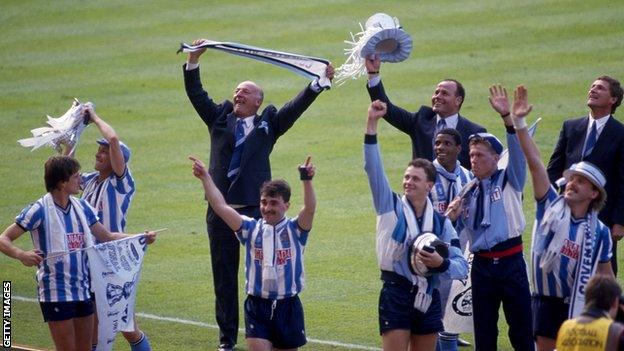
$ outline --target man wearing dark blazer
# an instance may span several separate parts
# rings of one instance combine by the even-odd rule
[[[624,125],[615,119],[613,114],[622,101],[623,91],[619,81],[609,76],[600,76],[594,81],[589,89],[587,104],[590,109],[589,116],[564,121],[559,138],[549,162],[547,169],[550,181],[554,184],[572,164],[582,161],[587,161],[597,166],[604,174],[607,181],[605,189],[608,195],[606,205],[599,214],[599,219],[610,228],[613,241],[613,249],[612,264],[614,273],[617,273],[616,242],[624,236]]]
[[[458,114],[464,100],[465,94],[464,88],[458,81],[451,79],[444,80],[438,84],[432,98],[432,106],[422,106],[416,113],[409,112],[393,104],[386,94],[379,75],[381,63],[380,58],[376,55],[366,59],[365,63],[369,76],[367,87],[371,101],[380,100],[388,104],[388,113],[383,118],[399,130],[409,135],[412,141],[412,158],[421,157],[432,161],[435,157],[433,146],[435,134],[445,128],[454,128],[461,134],[462,147],[458,158],[462,166],[467,169],[471,169],[469,156],[468,139],[471,134],[486,132],[485,128]]]
[[[209,171],[218,189],[224,196],[227,203],[243,215],[255,218],[261,218],[259,207],[260,201],[259,191],[263,182],[271,179],[271,173],[269,156],[278,138],[288,130],[312,103],[322,90],[316,81],[312,82],[293,99],[278,110],[270,104],[258,115],[258,111],[263,101],[263,90],[251,80],[240,83],[234,92],[233,101],[226,100],[219,104],[214,103],[201,84],[199,68],[199,58],[206,49],[189,54],[187,62],[184,66],[184,78],[186,93],[198,114],[207,126],[210,136],[210,158]],[[217,350],[224,351],[232,350],[237,341],[238,325],[238,291],[239,243],[231,229],[208,207],[206,219],[211,253],[211,259],[216,301],[215,307],[217,323],[220,331],[220,344]],[[327,78],[333,79],[334,68],[329,64],[326,73]],[[194,40],[193,45],[200,45],[205,39]]]

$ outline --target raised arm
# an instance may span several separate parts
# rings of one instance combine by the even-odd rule
[[[506,128],[513,128],[513,122],[510,116],[510,109],[509,102],[506,89],[500,85],[493,85],[489,87],[490,94],[489,101],[492,107],[496,112],[500,114]]]
[[[365,59],[365,66],[367,70],[368,76],[369,81],[379,76],[381,63],[380,55],[378,54],[374,54],[372,55],[371,55]]]
[[[40,251],[34,250],[25,251],[14,245],[13,242],[25,232],[18,224],[12,223],[0,236],[0,251],[10,257],[19,260],[24,266],[35,266],[41,263],[43,259],[40,255]]]
[[[489,100],[493,109],[501,115],[506,131],[509,160],[505,171],[507,175],[509,183],[518,191],[522,191],[526,180],[526,161],[518,142],[511,115],[509,111],[509,104],[506,89],[499,85],[494,85],[490,87],[490,96]]]
[[[393,104],[386,95],[385,90],[382,83],[380,82],[375,86],[368,88],[371,101],[379,100],[387,104],[387,112],[383,118],[390,124],[402,132],[411,135],[415,124],[414,121],[414,114],[404,109]],[[417,123],[415,128],[418,128]]]
[[[541,160],[539,150],[533,139],[528,132],[527,125],[525,118],[532,110],[532,106],[528,102],[528,96],[526,88],[521,85],[516,88],[514,95],[514,101],[512,109],[512,115],[513,121],[522,151],[525,155],[533,183],[534,197],[538,200],[543,198],[550,188],[550,183],[545,166]]]
[[[368,111],[368,115],[365,133],[368,135],[377,135],[378,122],[380,118],[383,118],[387,112],[387,104],[379,100],[374,100],[370,105]]]
[[[314,81],[307,86],[293,99],[284,105],[277,113],[271,122],[275,131],[276,138],[284,134],[308,108],[315,100],[322,90],[316,81]],[[332,80],[334,76],[334,69],[331,63],[326,68],[325,74],[328,79]]]
[[[118,137],[114,129],[96,114],[94,110],[91,106],[86,106],[85,111],[88,115],[90,120],[96,125],[102,135],[109,143],[109,154],[112,168],[115,174],[119,177],[123,176],[125,171],[126,165],[120,145]]]
[[[199,59],[201,56],[206,50],[206,48],[203,48],[193,52],[189,52],[187,58],[187,66],[194,65],[198,65],[199,63]],[[192,45],[200,45],[207,41],[206,39],[197,39],[192,42]],[[194,68],[191,68],[187,67],[188,71],[189,70]]]
[[[377,214],[382,214],[393,210],[394,202],[392,191],[384,170],[377,140],[377,127],[379,119],[385,114],[387,105],[379,100],[375,100],[369,107],[366,127],[365,132],[364,155],[365,161],[364,167],[367,174],[373,199],[373,203]]]
[[[223,219],[226,224],[235,232],[241,228],[243,219],[239,213],[227,204],[223,196],[214,183],[203,162],[194,156],[187,157],[193,162],[193,175],[202,181],[206,199],[209,203],[211,207],[219,217]]]
[[[305,163],[299,166],[300,178],[303,185],[303,191],[304,205],[299,214],[297,220],[299,227],[307,232],[311,229],[316,206],[316,198],[312,183],[312,179],[315,174],[315,167],[310,161],[310,156],[308,156]]]
[[[215,104],[203,87],[201,82],[199,64],[199,59],[206,49],[205,48],[194,52],[189,52],[186,63],[183,68],[185,90],[189,99],[197,113],[207,126],[210,128],[217,117],[223,110],[226,106],[231,106],[231,103]],[[197,45],[204,43],[207,39],[195,39],[192,44]]]

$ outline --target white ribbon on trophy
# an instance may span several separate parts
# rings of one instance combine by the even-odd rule
[[[31,152],[43,146],[49,146],[61,153],[61,145],[66,144],[72,147],[71,154],[76,146],[82,133],[87,126],[90,118],[84,113],[87,106],[94,107],[93,103],[89,102],[82,104],[75,97],[72,105],[61,117],[55,118],[48,115],[47,120],[48,126],[36,128],[31,130],[33,137],[21,139],[17,140],[23,147],[32,147]]]
[[[408,58],[412,49],[412,38],[402,29],[397,18],[384,13],[377,13],[370,17],[366,22],[364,28],[360,22],[361,31],[354,35],[350,33],[351,37],[351,41],[347,40],[344,42],[350,46],[344,51],[347,58],[346,62],[337,69],[336,81],[339,85],[345,82],[349,79],[356,79],[366,74],[364,60],[368,57],[374,54],[379,54],[382,62],[401,62]]]
[[[230,42],[220,42],[208,40],[200,45],[190,45],[183,42],[178,52],[194,52],[201,49],[208,48],[223,51],[232,54],[257,60],[284,68],[312,80],[317,79],[319,86],[328,89],[331,87],[331,82],[325,75],[325,71],[330,62],[325,59],[285,52],[256,47]]]

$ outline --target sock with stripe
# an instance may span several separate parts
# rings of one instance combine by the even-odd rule
[[[151,346],[147,337],[142,331],[141,333],[141,338],[137,342],[130,344],[131,348],[131,351],[151,351]]]

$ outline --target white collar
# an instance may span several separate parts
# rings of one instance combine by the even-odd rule
[[[450,116],[443,118],[444,120],[446,124],[446,128],[449,128],[456,129],[458,121],[458,113],[457,113]],[[442,119],[439,115],[436,115],[436,125],[437,127],[437,123]]]
[[[609,114],[597,118],[593,117],[591,111],[590,110],[589,116],[589,120],[591,125],[592,121],[597,123],[597,127],[602,127],[608,120],[611,115]]]
[[[237,120],[242,119],[244,123],[246,128],[250,128],[253,127],[253,121],[255,117],[255,115],[252,115],[247,117],[241,118],[237,118]]]

